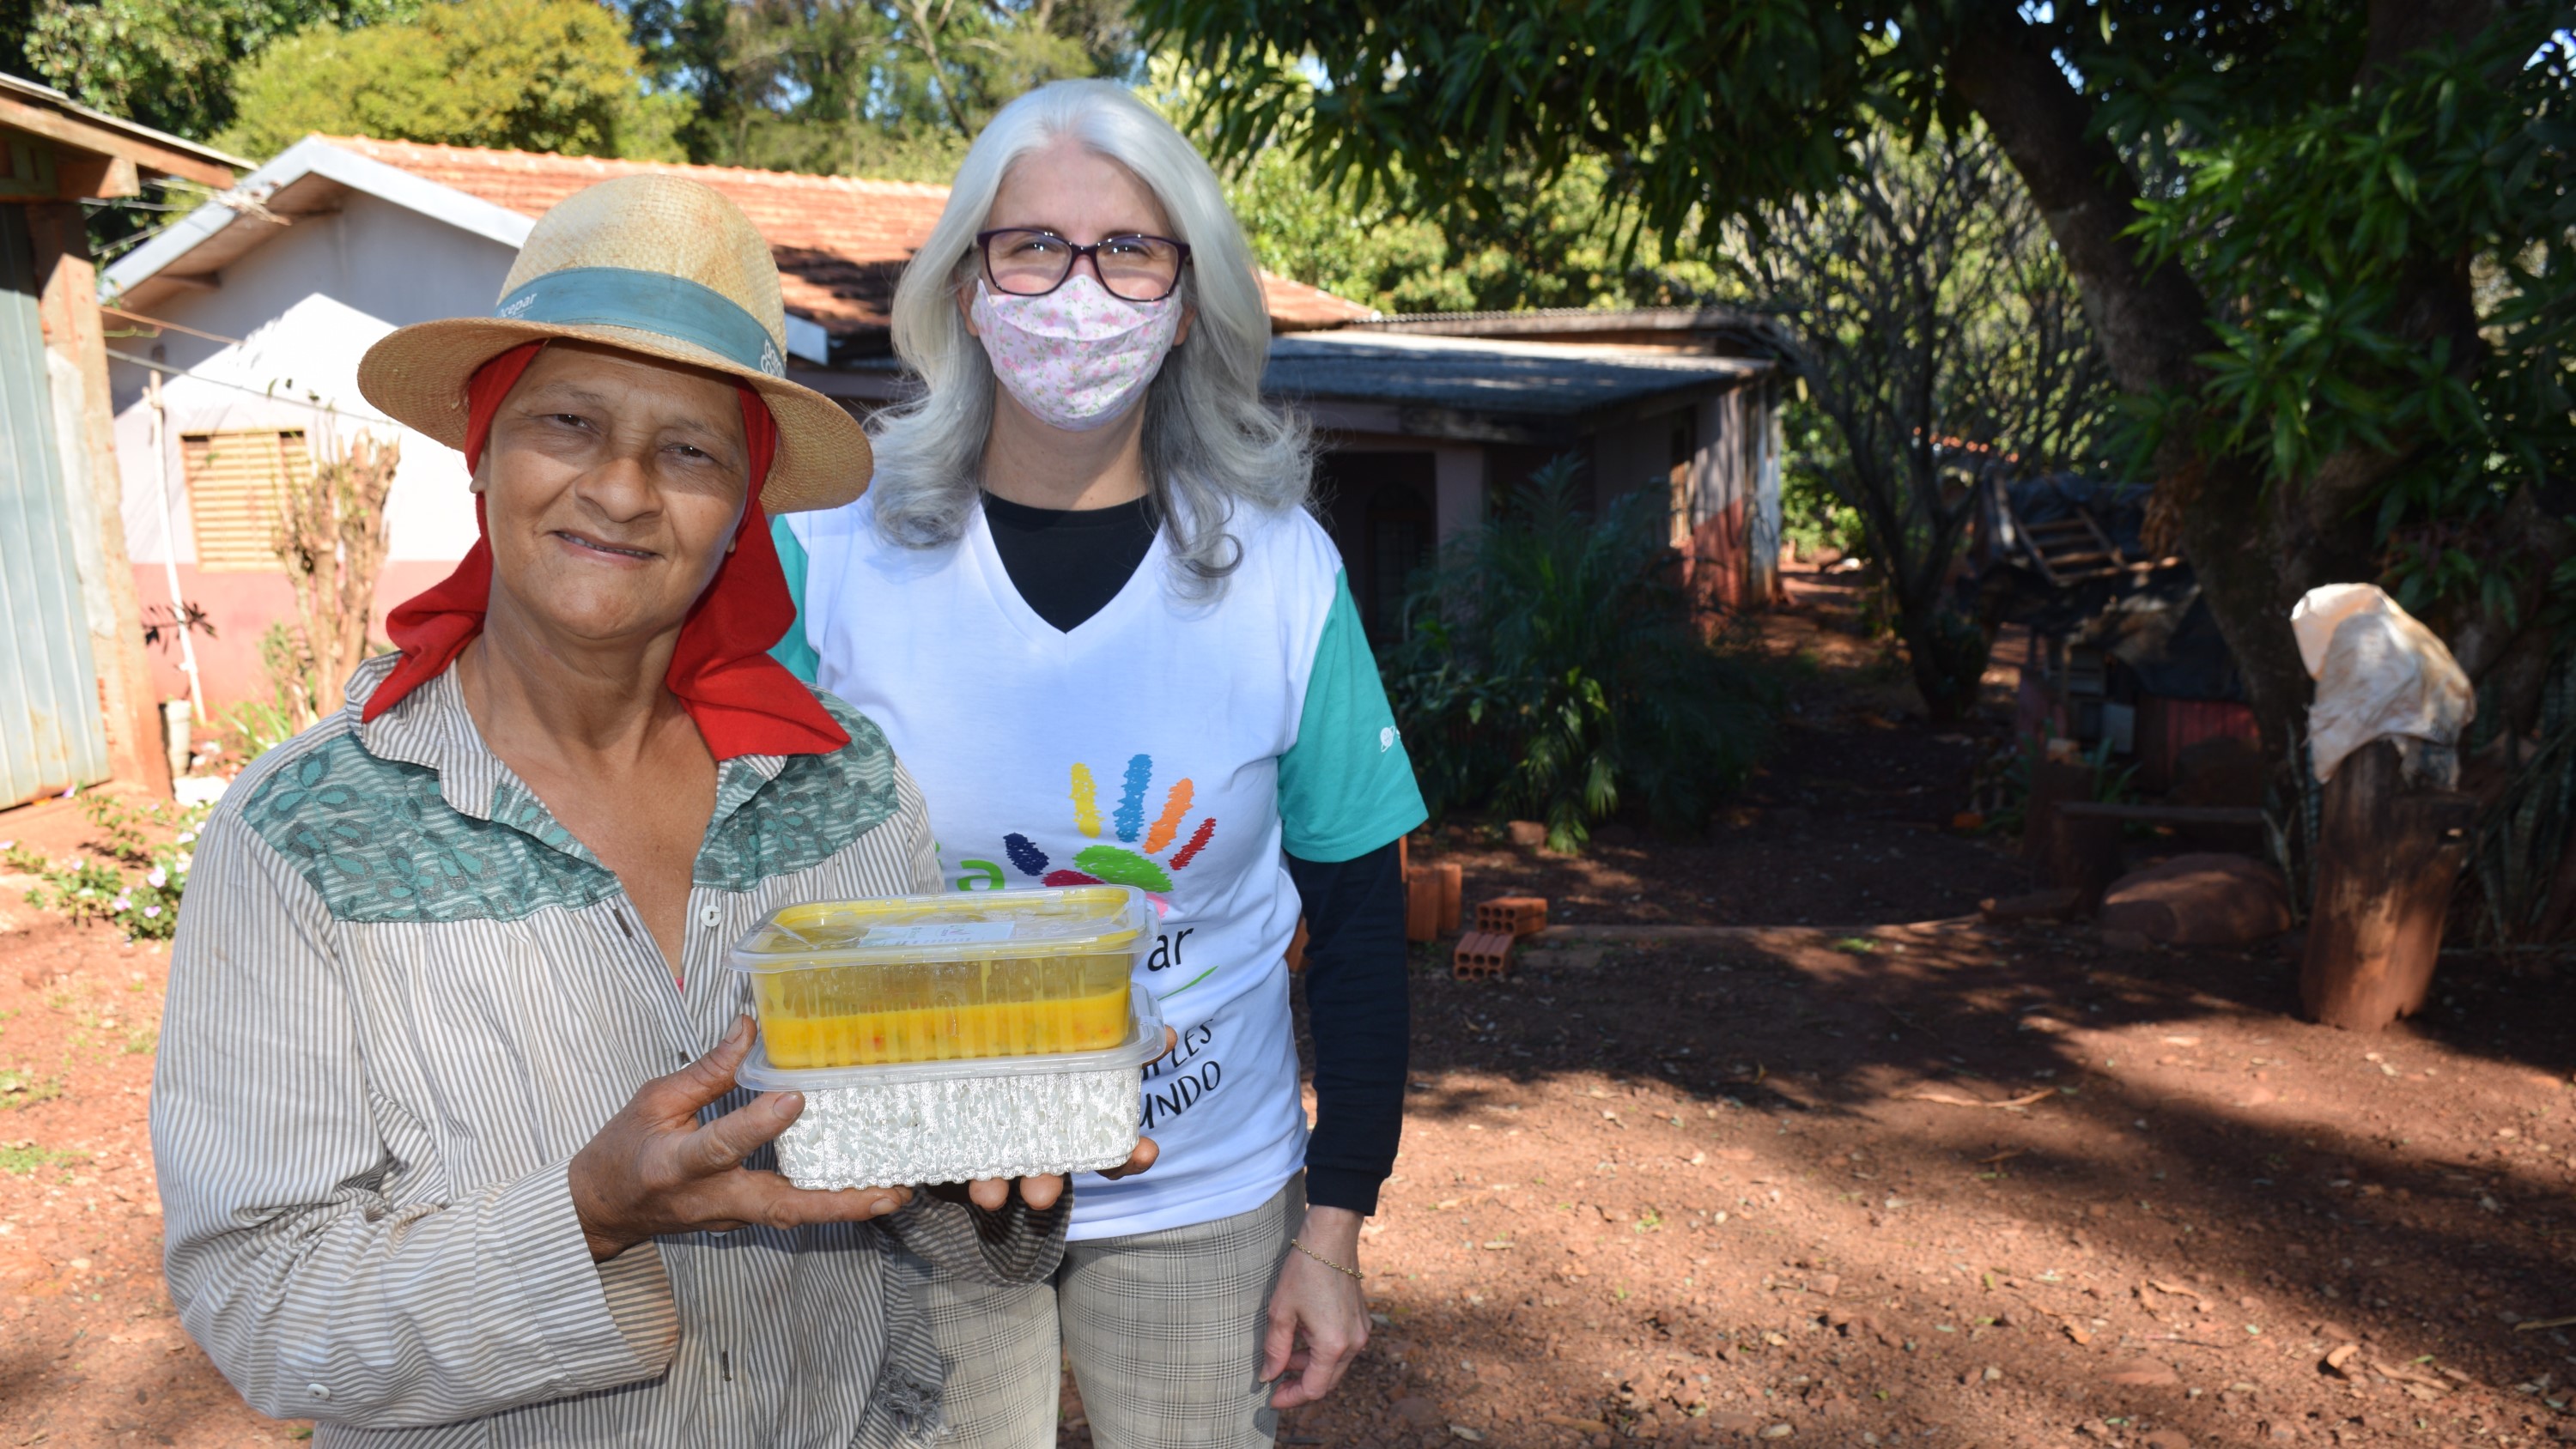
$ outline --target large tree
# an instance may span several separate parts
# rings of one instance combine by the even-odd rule
[[[236,119],[217,139],[244,154],[266,157],[310,132],[349,133],[384,138],[563,153],[682,159],[673,134],[689,103],[677,95],[648,95],[640,88],[639,57],[619,17],[591,0],[431,0],[412,20],[347,29],[318,26],[267,48],[241,73],[236,86]]]
[[[999,106],[1035,85],[1063,77],[1135,74],[1142,63],[1119,0],[633,0],[630,27],[657,85],[692,96],[699,115],[683,136],[693,160],[945,181],[974,134]]]
[[[1625,0],[1137,0],[1145,36],[1200,67],[1209,125],[1238,153],[1284,141],[1333,182],[1367,190],[1400,162],[1422,193],[1479,205],[1497,177],[1601,158],[1648,228],[1668,237],[1707,233],[1762,206],[1844,185],[1863,132],[1886,117],[1917,135],[1975,116],[2009,158],[2045,220],[2119,386],[2134,399],[2140,462],[2157,482],[2157,520],[2193,560],[2276,756],[2285,754],[2310,687],[2286,624],[2290,603],[2320,582],[2382,577],[2411,582],[2477,677],[2495,676],[2518,723],[2534,708],[2549,642],[2541,607],[2555,568],[2576,548],[2568,395],[2576,316],[2568,125],[2570,55],[2559,6],[2526,0],[2372,0],[2368,5],[2252,0],[2068,0],[2016,7],[1987,0],[1747,0],[1646,4]]]
[[[284,37],[318,25],[347,26],[404,18],[416,12],[420,0],[0,0],[0,25],[26,25],[18,41],[35,73],[87,104],[188,138],[209,139],[234,119],[233,74],[247,59]],[[0,53],[0,68],[15,69],[11,58]]]
[[[1826,490],[1854,513],[1926,708],[1935,719],[1953,719],[1973,705],[1989,652],[1987,638],[1953,598],[1952,569],[1980,495],[1971,482],[1995,465],[2033,474],[2097,468],[2111,390],[2071,285],[2025,192],[1983,133],[1940,128],[1910,148],[1881,128],[1857,143],[1855,172],[1843,187],[1759,207],[1735,232],[1729,250],[1757,308],[1774,320],[1752,340],[1781,359],[1832,428]]]

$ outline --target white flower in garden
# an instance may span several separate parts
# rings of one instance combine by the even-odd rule
[[[183,875],[192,868],[193,856],[192,852],[182,851],[175,857],[174,866],[176,872]]]
[[[153,918],[158,916],[161,912],[162,908],[157,905],[144,908],[143,915],[147,918]]]
[[[147,873],[146,879],[149,885],[156,889],[164,887],[168,882],[169,876],[167,871],[157,866]]]
[[[113,909],[120,911],[129,910],[132,905],[130,894],[120,893],[111,903]],[[89,894],[85,890],[83,894]]]
[[[193,842],[197,837],[198,832],[191,830],[180,832],[174,841],[176,845],[184,846]]]

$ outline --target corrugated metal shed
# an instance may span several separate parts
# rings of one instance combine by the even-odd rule
[[[0,205],[0,804],[13,804],[108,775],[107,746],[69,515],[60,480],[62,463],[37,297],[40,286],[27,219],[18,207]]]

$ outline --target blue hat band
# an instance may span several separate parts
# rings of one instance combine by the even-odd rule
[[[567,268],[531,280],[505,296],[493,314],[498,319],[562,325],[606,325],[659,334],[706,349],[742,367],[772,377],[784,377],[784,361],[770,332],[741,306],[702,284],[669,274],[622,268]]]

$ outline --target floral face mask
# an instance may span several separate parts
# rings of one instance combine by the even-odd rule
[[[971,312],[998,380],[1025,409],[1054,428],[1089,432],[1117,419],[1143,395],[1171,348],[1184,309],[1176,297],[1142,304],[1114,297],[1091,276],[1078,272],[1055,291],[1039,297],[995,293],[979,278]]]

